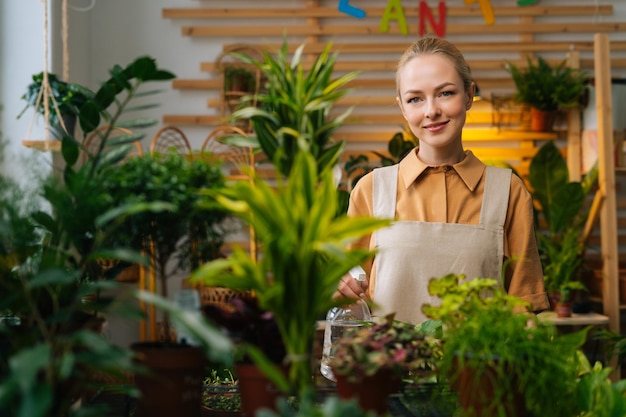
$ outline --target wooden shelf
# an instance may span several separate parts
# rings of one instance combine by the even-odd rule
[[[29,148],[44,152],[50,151],[57,152],[61,151],[61,141],[57,140],[23,140],[22,145]]]
[[[550,321],[557,326],[584,326],[588,325],[605,326],[609,326],[609,317],[598,313],[593,312],[584,314],[579,314],[573,313],[572,317],[562,318],[557,316],[556,312],[552,311],[546,311],[538,314],[539,319]]]

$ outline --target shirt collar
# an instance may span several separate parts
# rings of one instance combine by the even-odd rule
[[[471,150],[465,150],[465,159],[451,166],[463,181],[470,191],[474,191],[480,180],[485,170],[485,165],[477,158],[473,154]],[[417,148],[414,148],[399,164],[399,174],[403,180],[407,188],[417,180],[424,172],[430,166],[421,161],[417,156]]]

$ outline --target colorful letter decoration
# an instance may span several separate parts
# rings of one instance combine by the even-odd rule
[[[518,6],[522,7],[527,6],[534,5],[539,3],[539,0],[518,0],[517,3]]]
[[[408,35],[408,28],[401,0],[388,0],[388,2],[381,20],[379,28],[380,32],[389,32],[389,19],[397,20],[400,30],[403,35]]]
[[[446,6],[445,2],[441,1],[438,6],[439,10],[439,23],[436,22],[432,13],[425,0],[421,0],[419,6],[419,35],[423,37],[426,32],[426,20],[427,18],[435,34],[440,37],[445,37],[446,27]]]
[[[484,19],[487,25],[491,25],[495,22],[495,17],[493,9],[490,0],[465,0],[465,5],[470,5],[479,2]]]
[[[366,16],[366,12],[363,10],[353,6],[349,4],[349,0],[341,0],[339,1],[338,10],[341,12],[357,18],[363,18]]]

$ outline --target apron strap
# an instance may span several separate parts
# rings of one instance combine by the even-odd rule
[[[508,207],[512,170],[507,168],[501,168],[487,165],[486,168],[485,188],[484,190],[480,216],[480,224],[491,224],[503,226],[505,221]]]
[[[373,216],[377,218],[395,219],[397,189],[398,165],[396,164],[390,166],[380,167],[373,170]]]

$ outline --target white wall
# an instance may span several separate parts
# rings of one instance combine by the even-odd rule
[[[30,138],[43,138],[44,134],[43,126],[31,117],[32,113],[28,113],[17,120],[17,116],[25,106],[25,102],[20,99],[31,79],[32,74],[42,71],[44,61],[43,28],[43,6],[39,0],[24,0],[22,1],[0,1],[0,133],[4,141],[8,142],[4,163],[0,163],[0,172],[25,181],[37,170],[49,170],[50,155],[46,155],[43,159],[39,158],[35,163],[31,160],[32,152],[22,146],[21,141],[27,137],[29,129],[31,129]]]

